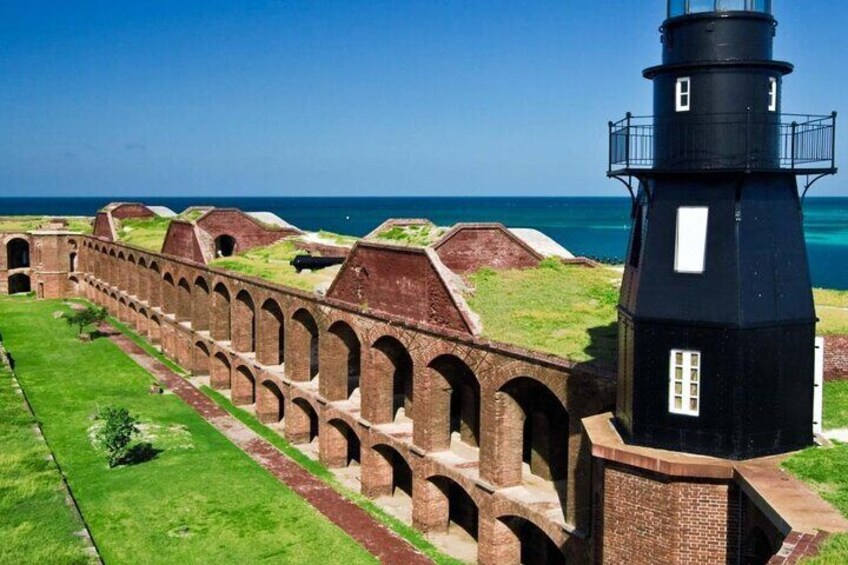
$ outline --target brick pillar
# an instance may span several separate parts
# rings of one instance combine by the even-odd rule
[[[347,464],[347,445],[348,441],[340,427],[324,422],[320,428],[319,441],[319,456],[322,463],[329,468],[344,468]]]
[[[429,480],[413,476],[413,526],[425,533],[434,532],[447,532],[449,520],[449,500],[447,494],[445,493]]]
[[[192,328],[198,331],[206,331],[210,329],[210,315],[211,303],[208,290],[196,284],[192,293],[192,310],[191,314]]]
[[[521,561],[521,542],[517,535],[506,525],[496,518],[488,516],[481,512],[479,521],[478,544],[478,564],[483,565],[519,565]]]
[[[229,389],[231,385],[231,367],[227,361],[217,356],[215,356],[211,361],[212,365],[211,368],[210,383],[213,389],[220,390],[225,389]]]
[[[393,494],[393,471],[391,463],[384,454],[371,447],[363,447],[362,451],[361,474],[361,485],[362,494],[371,498],[376,498],[382,496],[389,496]]]
[[[480,466],[481,477],[499,487],[515,486],[521,482],[522,476],[523,429],[524,415],[519,405],[512,396],[505,392],[498,391],[491,393],[484,393],[481,400],[482,408]]]
[[[348,362],[348,348],[340,336],[332,332],[325,332],[320,343],[320,357],[321,377],[319,385],[321,395],[331,401],[343,400],[347,398]]]
[[[450,445],[450,402],[451,390],[449,385],[439,372],[429,368],[415,369],[416,375],[414,381],[415,390],[414,395],[416,406],[414,417],[414,444],[427,451],[440,451],[448,449]]]
[[[249,405],[255,403],[255,379],[246,368],[240,367],[232,372],[232,381],[231,400],[234,405]]]
[[[302,444],[306,444],[310,442],[310,421],[309,414],[305,408],[298,402],[289,402],[285,420],[285,435],[289,442],[295,445]]]
[[[268,424],[280,422],[284,412],[283,405],[285,401],[280,391],[279,395],[271,388],[275,385],[264,383],[257,387],[257,416],[260,422]]]

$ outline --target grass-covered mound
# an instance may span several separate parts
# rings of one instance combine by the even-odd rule
[[[214,259],[209,266],[263,279],[276,284],[314,292],[318,286],[329,284],[338,272],[338,266],[328,268],[312,272],[304,271],[298,274],[289,262],[296,256],[305,252],[297,249],[290,241],[281,241],[267,246],[255,248],[231,257]]]
[[[547,259],[534,269],[498,271],[483,269],[469,277],[474,290],[466,297],[470,307],[480,316],[483,326],[483,335],[488,338],[558,355],[577,361],[597,360],[608,365],[614,363],[616,346],[616,305],[618,300],[620,273],[604,267],[594,268],[578,265],[566,265],[555,259]]]
[[[117,231],[117,237],[120,242],[155,252],[160,252],[162,248],[171,220],[170,218],[156,217],[149,218],[129,218],[118,220]]]
[[[437,227],[430,224],[416,224],[414,225],[400,225],[390,226],[375,235],[375,239],[397,244],[406,245],[417,247],[425,247],[431,245],[440,239],[447,231],[443,228]]]
[[[10,233],[11,232],[26,232],[44,229],[54,218],[43,216],[0,216],[0,232]],[[67,222],[67,226],[61,229],[65,230],[87,234],[92,233],[92,218],[86,217],[60,217]]]
[[[814,289],[814,296],[816,305],[817,315],[820,320],[816,330],[819,335],[835,335],[848,334],[848,291],[821,289]]]
[[[84,528],[66,501],[59,472],[53,461],[48,458],[49,451],[45,443],[36,437],[34,430],[35,422],[25,407],[23,398],[15,391],[11,374],[0,364],[0,563],[39,563],[72,564],[89,562],[81,538],[73,534]]]
[[[263,562],[308,563],[372,563],[376,561],[365,550],[237,448],[177,396],[149,394],[151,376],[105,337],[86,344],[76,337],[75,330],[53,316],[54,311],[67,309],[59,302],[4,297],[0,301],[0,326],[6,345],[15,356],[18,375],[43,426],[47,438],[66,475],[106,563],[254,563]],[[103,452],[91,438],[99,407],[123,406],[148,426],[156,457],[138,464],[108,468]],[[20,555],[16,562],[54,562]],[[8,518],[0,514],[0,524]]]

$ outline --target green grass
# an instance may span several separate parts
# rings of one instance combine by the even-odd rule
[[[308,457],[278,434],[267,427],[251,414],[235,406],[225,397],[209,387],[203,386],[200,390],[231,415],[239,420],[313,475],[327,483],[347,498],[357,504],[409,542],[437,563],[447,565],[462,563],[440,553],[418,530],[390,515],[365,496],[349,490],[341,484],[332,472],[319,462]]]
[[[814,295],[816,306],[817,314],[820,320],[816,330],[819,335],[839,335],[848,334],[848,291],[844,291],[825,289],[814,289]]]
[[[444,228],[439,228],[429,224],[419,224],[417,225],[400,225],[392,226],[378,233],[375,239],[389,241],[393,243],[419,247],[425,247],[434,243],[443,236],[446,231]]]
[[[351,246],[361,239],[353,236],[345,235],[323,230],[318,231],[318,236],[324,239],[333,241],[335,244],[343,246]]]
[[[824,383],[823,428],[830,429],[848,428],[848,381],[833,381]]]
[[[62,564],[86,563],[90,561],[81,538],[73,534],[83,529],[83,525],[66,502],[60,474],[54,462],[48,458],[49,448],[34,433],[35,421],[26,409],[23,398],[14,390],[12,374],[0,364],[0,564],[11,564],[24,562]]]
[[[235,256],[213,260],[210,266],[266,280],[277,284],[313,292],[318,285],[330,283],[340,267],[329,268],[311,272],[301,272],[299,275],[289,263],[295,256],[304,253],[295,247],[291,241],[281,241],[267,246],[255,248]]]
[[[41,229],[52,219],[50,217],[40,216],[0,216],[0,232],[26,232]],[[88,234],[92,232],[91,218],[87,217],[60,217],[67,221],[67,225],[66,230]]]
[[[170,218],[154,217],[150,218],[129,218],[118,221],[117,232],[118,240],[126,244],[135,246],[151,251],[157,252],[161,251],[171,220]]]
[[[554,354],[580,362],[594,360],[607,364],[614,363],[616,347],[616,305],[618,300],[620,273],[606,268],[589,268],[578,265],[565,265],[557,260],[547,259],[536,269],[496,271],[483,269],[469,277],[474,289],[467,297],[469,305],[481,318],[484,336],[492,339]]]
[[[123,563],[163,562],[252,563],[261,561],[366,563],[376,561],[365,550],[237,448],[175,395],[150,395],[147,390],[153,378],[105,337],[86,344],[78,340],[69,326],[52,315],[57,310],[67,311],[62,302],[0,298],[0,330],[16,359],[19,378],[25,388],[106,562]],[[109,470],[103,454],[89,438],[99,406],[125,406],[151,429],[164,430],[153,446],[164,449],[154,460]]]

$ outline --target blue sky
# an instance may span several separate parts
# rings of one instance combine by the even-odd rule
[[[622,195],[620,184],[606,179],[606,122],[627,112],[651,113],[651,84],[641,77],[641,69],[660,61],[658,27],[664,16],[664,0],[548,1],[454,0],[170,1],[70,1],[4,0],[0,12],[0,196],[53,195],[164,196],[501,195]],[[843,36],[848,3],[836,0],[775,1],[779,27],[775,55],[797,65],[784,87],[784,111],[812,113],[848,110],[848,43]],[[821,182],[817,195],[839,194],[839,179]],[[844,133],[838,142],[841,157],[848,143]]]

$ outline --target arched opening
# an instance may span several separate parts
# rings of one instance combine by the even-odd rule
[[[8,270],[30,267],[30,246],[27,240],[20,238],[14,238],[8,242],[6,246],[7,256],[7,266]]]
[[[480,387],[475,375],[465,363],[453,355],[443,355],[431,362],[428,369],[431,409],[429,414],[433,446],[436,450],[449,448],[451,441],[456,440],[473,447],[479,446],[479,429]]]
[[[506,516],[498,520],[509,528],[518,542],[520,559],[520,563],[536,565],[565,565],[566,560],[562,551],[544,531],[531,522],[520,517]]]
[[[70,273],[74,273],[78,271],[77,264],[77,253],[72,251],[69,255],[68,268]]]
[[[213,338],[218,341],[229,341],[231,338],[231,328],[230,293],[224,284],[220,283],[214,287],[213,294],[213,315],[211,326],[211,334]]]
[[[203,277],[198,277],[195,281],[192,296],[192,308],[191,317],[193,330],[201,331],[208,331],[210,323],[210,296],[209,287],[206,281]]]
[[[138,274],[136,267],[136,261],[134,255],[130,254],[127,259],[127,263],[126,267],[128,267],[126,275],[127,285],[125,289],[130,296],[138,296],[139,291]]]
[[[150,321],[148,325],[149,339],[153,344],[161,344],[161,323],[158,317],[154,315],[150,317]]]
[[[277,384],[269,380],[264,380],[258,392],[257,407],[257,417],[262,423],[271,425],[280,423],[285,418],[285,400],[282,392]]]
[[[160,268],[156,262],[151,262],[148,274],[149,302],[151,307],[161,307],[162,301],[162,281],[160,272]]]
[[[231,400],[234,405],[250,405],[255,403],[255,379],[251,371],[246,366],[239,366],[233,374]]]
[[[225,234],[218,236],[215,240],[215,255],[217,258],[224,257],[229,257],[233,255],[237,252],[237,243],[234,237]]]
[[[253,299],[247,291],[241,290],[236,297],[235,306],[233,314],[233,324],[232,339],[234,350],[241,352],[251,352],[255,351],[256,344],[255,319],[255,308]]]
[[[302,398],[295,398],[289,405],[285,420],[286,435],[290,442],[296,445],[309,444],[315,441],[319,434],[319,420],[317,414],[308,401]]]
[[[23,273],[18,273],[8,277],[8,290],[9,294],[27,293],[31,292],[31,281],[29,276]]]
[[[180,278],[178,285],[178,296],[176,313],[178,321],[190,321],[192,316],[192,301],[191,288],[189,282],[184,278]]]
[[[137,331],[138,329],[138,314],[137,309],[134,303],[130,303],[128,307],[129,311],[128,317],[128,321],[133,329]]]
[[[390,336],[384,336],[375,342],[372,348],[372,373],[371,378],[375,378],[375,385],[379,391],[377,396],[386,406],[377,408],[378,420],[374,423],[382,423],[401,420],[405,418],[411,419],[413,415],[413,363],[411,357],[401,342]]]
[[[117,257],[116,253],[114,249],[110,249],[108,253],[108,258],[107,281],[110,286],[117,286],[119,269],[119,266],[117,262]]]
[[[328,422],[321,439],[321,459],[327,467],[334,468],[348,467],[354,464],[358,466],[361,460],[361,446],[359,438],[355,432],[344,420],[335,419]]]
[[[361,357],[361,349],[360,342],[355,332],[347,323],[339,321],[332,325],[325,336],[323,350],[321,386],[327,399],[332,400],[341,400],[350,398],[359,387],[360,383]]]
[[[477,505],[471,497],[458,483],[447,477],[438,476],[429,479],[426,483],[432,491],[434,504],[432,505],[433,515],[432,530],[455,534],[464,535],[476,542],[478,535],[478,527],[479,513]]]
[[[138,328],[137,330],[140,335],[145,336],[149,336],[149,323],[147,310],[143,307],[139,307],[138,312]]]
[[[257,345],[257,361],[262,364],[270,366],[280,365],[284,363],[285,355],[284,351],[285,339],[285,332],[284,315],[278,303],[272,299],[267,299],[263,304],[260,310],[259,325]]]
[[[163,300],[164,298],[163,311],[167,314],[176,314],[177,306],[178,301],[176,285],[173,276],[169,273],[165,273],[163,277]]]
[[[209,375],[210,371],[210,353],[207,346],[202,342],[196,342],[194,349],[193,367],[192,371],[194,375],[199,376]]]
[[[390,496],[400,496],[408,498],[412,498],[412,470],[403,455],[393,448],[387,445],[375,445],[368,454],[369,460],[364,464],[362,481],[364,494],[371,497]]]
[[[568,469],[569,416],[561,401],[544,385],[530,378],[520,377],[509,382],[498,391],[499,399],[498,405],[503,408],[502,423],[499,429],[502,434],[501,465],[504,469],[507,484],[512,483],[528,474],[550,481],[556,482],[566,479]],[[516,452],[521,445],[521,453]]]
[[[117,271],[114,278],[115,282],[113,286],[117,286],[120,290],[127,291],[128,271],[125,255],[120,251],[117,256],[117,262],[115,263]]]
[[[144,258],[140,257],[137,264],[136,276],[138,283],[138,298],[142,301],[150,302],[149,285],[149,274],[147,264]]]
[[[212,359],[210,383],[213,389],[224,390],[229,389],[231,385],[231,366],[229,361],[225,354],[219,352]]]
[[[290,339],[286,340],[287,351],[286,356],[287,372],[292,381],[308,381],[319,374],[319,335],[317,323],[312,315],[306,309],[300,309],[293,315],[292,319]]]

